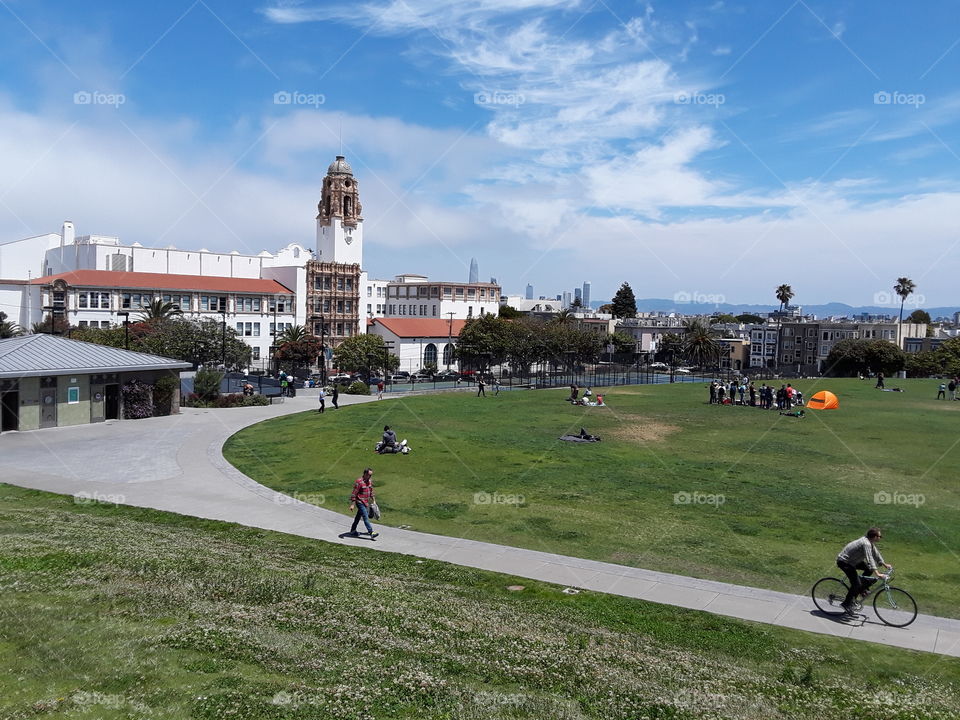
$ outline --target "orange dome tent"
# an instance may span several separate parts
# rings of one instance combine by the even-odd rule
[[[821,409],[826,410],[839,408],[839,402],[837,396],[831,392],[827,391],[819,391],[812,396],[808,401],[807,406],[812,409]]]

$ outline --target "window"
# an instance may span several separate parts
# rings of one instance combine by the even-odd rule
[[[474,288],[468,288],[467,293],[467,297],[473,300],[476,296],[476,289]]]
[[[54,306],[63,307],[66,305],[65,292],[61,291],[57,291],[52,293],[52,297],[53,299],[52,303]]]
[[[458,287],[455,291],[455,296],[457,300],[463,300],[464,298],[464,288],[460,287]]]
[[[366,311],[368,315],[372,314],[372,306],[371,304],[367,304],[366,307]]]
[[[87,321],[82,321],[82,320],[77,324],[82,328],[87,327],[88,324]]]
[[[337,301],[336,302],[336,312],[342,314],[344,311],[344,302],[343,300],[339,300]]]
[[[444,299],[448,299],[452,298],[452,288],[448,287],[444,287],[443,290],[443,295]]]
[[[437,349],[435,344],[430,343],[424,347],[423,356],[422,360],[423,364],[433,363],[437,363]]]
[[[436,317],[438,314],[437,305],[433,305],[432,308],[432,315]]]
[[[439,287],[435,286],[434,286],[430,288],[430,297],[435,298],[439,297]]]
[[[381,292],[385,289],[382,287],[378,286],[377,289],[377,295],[378,299],[383,297],[383,293]]]
[[[348,300],[346,301],[345,302],[345,312],[349,314],[353,312],[353,302],[352,300]]]
[[[424,304],[425,305],[420,305],[420,315],[425,316],[427,315],[427,312],[428,306]]]
[[[243,323],[239,321],[236,325],[237,334],[239,335],[243,335]]]
[[[260,349],[257,345],[252,348],[252,359],[255,360],[259,360],[260,358]]]
[[[367,292],[366,294],[368,298],[372,297],[372,294],[373,288],[370,286],[367,287]]]
[[[109,293],[100,293],[100,309],[109,309],[110,305],[110,297]]]
[[[453,358],[452,354],[454,345],[449,343],[444,346],[443,355],[443,364],[447,365],[451,364]]]
[[[260,335],[260,323],[258,322],[254,322],[253,325],[253,336],[255,337],[259,337]]]
[[[351,278],[347,278],[346,281],[346,290],[352,292],[353,288],[353,279]]]
[[[336,286],[338,291],[343,291],[344,289],[344,278],[340,277],[338,278],[337,279],[337,286]]]
[[[473,306],[468,306],[467,317],[472,317],[473,313]]]
[[[85,293],[79,293],[78,298],[78,307],[83,309],[88,307],[88,294],[84,292]]]

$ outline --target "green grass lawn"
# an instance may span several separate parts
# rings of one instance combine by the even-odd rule
[[[707,390],[700,384],[654,385],[608,389],[606,408],[576,408],[563,401],[567,390],[503,393],[498,397],[477,398],[471,393],[445,393],[372,403],[323,414],[307,413],[272,420],[246,429],[228,440],[225,453],[230,462],[263,484],[344,513],[352,480],[366,464],[373,467],[385,524],[751,585],[805,593],[819,576],[837,571],[833,560],[842,545],[875,524],[884,528],[884,557],[898,568],[898,583],[916,595],[922,612],[957,616],[960,579],[960,491],[960,402],[935,401],[937,381],[896,381],[906,392],[879,392],[869,380],[800,381],[807,398],[817,389],[831,389],[841,398],[839,411],[810,411],[803,420],[778,416],[776,411],[707,405]],[[387,423],[414,448],[409,455],[378,456],[371,451]],[[556,438],[583,426],[604,439],[598,444],[565,444]],[[876,503],[887,495],[900,502]]]
[[[564,595],[559,587],[451,565],[136,508],[74,503],[71,498],[0,485],[0,719],[61,718],[104,720],[119,718],[286,720],[407,718],[421,720],[712,718],[791,720],[856,717],[890,720],[952,720],[960,710],[960,660],[787,630],[601,594]],[[526,586],[521,592],[507,590],[514,582]]]

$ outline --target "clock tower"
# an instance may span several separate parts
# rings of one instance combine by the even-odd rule
[[[317,258],[320,262],[362,265],[362,210],[357,182],[353,176],[352,169],[343,156],[338,155],[328,168],[323,184],[317,218]]]

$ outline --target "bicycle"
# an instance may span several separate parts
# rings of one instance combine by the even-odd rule
[[[916,620],[918,612],[916,601],[909,593],[902,589],[888,584],[893,574],[892,567],[885,578],[880,578],[862,595],[863,599],[873,593],[873,608],[876,615],[884,624],[895,627],[906,627]],[[816,582],[810,592],[815,605],[823,613],[830,616],[840,616],[846,612],[841,605],[850,589],[848,583],[836,577],[824,577]],[[862,610],[862,602],[855,598],[855,610]]]

